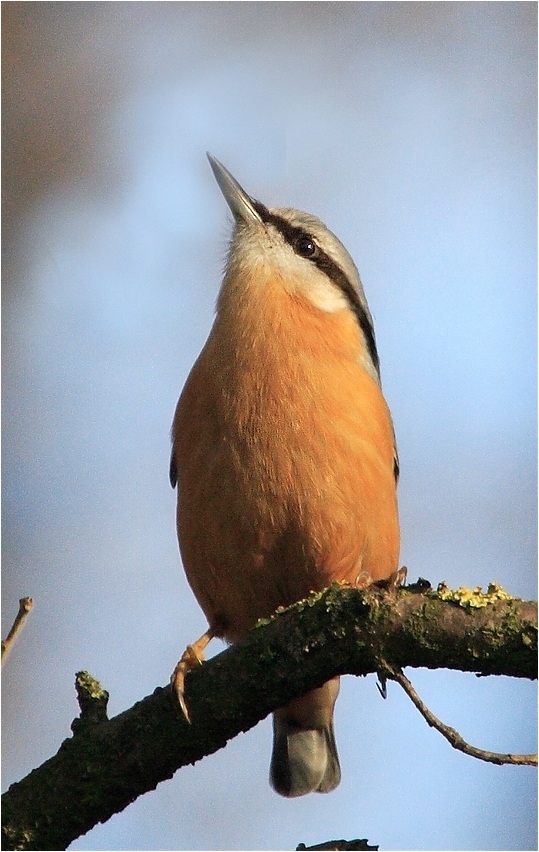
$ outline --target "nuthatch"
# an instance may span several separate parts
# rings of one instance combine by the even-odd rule
[[[189,583],[209,623],[208,631],[184,653],[172,680],[187,716],[183,695],[185,675],[214,635],[233,643],[243,638],[259,619],[339,580],[359,587],[391,576],[397,569],[399,534],[396,493],[398,463],[392,420],[382,392],[373,322],[355,263],[337,237],[316,217],[294,209],[269,208],[249,196],[217,160],[208,155],[214,175],[236,220],[212,330],[188,378],[176,408],[172,432],[171,484],[178,485],[177,526],[181,555]],[[275,712],[270,779],[275,791],[287,797],[334,790],[341,778],[333,727],[333,711],[340,685],[338,677]]]

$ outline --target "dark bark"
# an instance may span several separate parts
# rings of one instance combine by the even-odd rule
[[[63,850],[76,838],[123,808],[173,774],[179,767],[194,762],[224,746],[229,739],[250,728],[275,709],[338,674],[366,675],[384,670],[384,663],[395,668],[413,667],[442,668],[526,678],[536,678],[537,628],[537,604],[513,599],[496,601],[480,608],[464,606],[443,599],[424,582],[401,589],[388,591],[376,586],[366,590],[334,587],[296,604],[269,621],[257,626],[243,643],[231,647],[187,676],[186,692],[192,723],[186,722],[169,687],[161,688],[112,720],[105,719],[106,693],[98,688],[88,697],[89,686],[79,679],[78,686],[83,718],[74,727],[74,735],[62,744],[57,754],[7,791],[3,798],[3,849]]]

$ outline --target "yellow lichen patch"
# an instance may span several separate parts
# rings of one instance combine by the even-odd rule
[[[455,590],[452,590],[443,582],[438,585],[437,594],[442,600],[446,600],[458,603],[461,607],[480,608],[501,600],[513,600],[512,596],[506,592],[502,586],[493,582],[490,583],[486,592],[483,592],[481,587],[477,586],[473,589],[462,586]]]
[[[81,671],[76,674],[76,687],[85,695],[89,698],[95,700],[102,700],[109,697],[108,692],[104,690],[99,681],[94,678],[91,674],[85,671]]]

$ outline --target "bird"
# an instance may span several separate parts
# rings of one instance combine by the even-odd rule
[[[294,209],[269,207],[247,194],[228,170],[208,152],[209,165],[235,220],[211,333],[187,378],[177,405],[172,426],[171,485],[177,488],[177,528],[180,553],[188,581],[209,625],[207,631],[185,651],[171,678],[186,718],[185,678],[188,671],[203,660],[204,648],[215,635],[230,643],[241,641],[258,620],[336,582],[362,587],[395,575],[399,556],[399,526],[396,494],[399,464],[392,418],[381,388],[380,367],[372,317],[356,265],[342,243],[316,216]],[[342,779],[332,719],[340,682],[338,676],[274,712],[270,783],[276,792],[288,798],[334,790]]]

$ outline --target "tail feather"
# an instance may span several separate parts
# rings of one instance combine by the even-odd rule
[[[274,739],[270,773],[271,783],[276,792],[286,797],[298,797],[315,791],[326,793],[336,788],[340,782],[341,774],[332,721],[321,728],[302,728],[295,721],[274,715]]]

